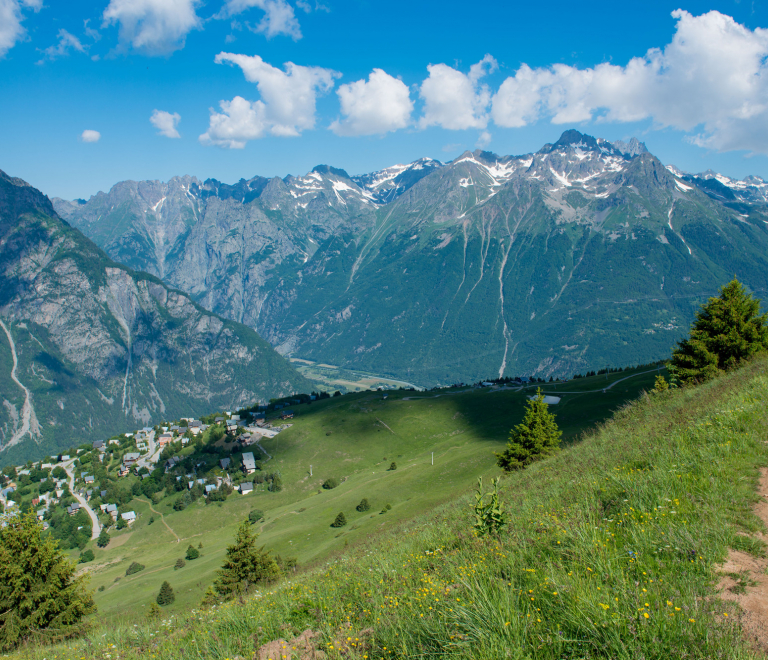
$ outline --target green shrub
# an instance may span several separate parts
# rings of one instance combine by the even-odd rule
[[[128,526],[127,525],[126,521],[120,516],[119,515],[117,522],[117,530],[121,530]]]
[[[184,559],[182,558],[178,558],[174,566],[174,570],[177,570],[182,568],[185,567],[186,563]]]
[[[322,488],[328,490],[333,489],[339,486],[339,481],[334,478],[330,478],[325,480],[322,484]]]
[[[249,514],[248,519],[251,524],[254,524],[264,519],[264,511],[257,509],[253,509]]]
[[[390,465],[388,469],[388,471],[393,471],[397,470],[397,467],[396,462],[393,461]]]
[[[92,550],[88,549],[81,553],[79,559],[78,563],[87,563],[94,560],[94,554]]]
[[[102,527],[101,531],[96,541],[97,547],[103,548],[107,546],[110,542],[110,538],[106,531],[106,529]]]
[[[137,562],[132,562],[127,569],[125,575],[128,576],[132,575],[144,570],[145,566]]]
[[[282,489],[282,479],[278,475],[274,475],[271,480],[269,487],[269,492],[280,492]]]
[[[363,498],[359,504],[357,505],[356,510],[359,512],[364,512],[370,510],[371,506],[367,498]]]
[[[340,512],[336,517],[332,524],[331,522],[331,527],[338,528],[345,526],[347,522],[344,512]]]
[[[187,549],[185,558],[188,560],[192,560],[197,559],[200,555],[199,550],[195,548],[190,544]]]
[[[105,591],[105,585],[102,585],[98,587],[98,591],[101,592]]]

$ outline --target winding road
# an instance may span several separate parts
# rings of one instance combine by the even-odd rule
[[[74,481],[74,459],[72,459],[66,463],[62,464],[62,466],[66,472],[69,479],[69,483],[70,491],[81,507],[85,509],[92,521],[92,534],[91,539],[94,540],[98,538],[101,530],[101,526],[97,516],[83,497],[76,493]]]
[[[649,373],[660,372],[661,366],[650,370],[632,374],[623,378],[614,381],[604,388],[593,390],[570,391],[556,390],[549,392],[542,390],[542,394],[547,395],[572,394],[599,393],[605,393],[616,385],[622,382],[635,377]],[[494,389],[490,389],[488,393],[492,393],[508,391],[517,392],[534,387],[540,388],[547,385],[540,382],[522,387],[515,388],[506,386]],[[429,397],[403,397],[402,401],[418,400],[440,398],[438,397],[463,394],[474,389],[481,389],[479,388],[469,388],[471,389],[454,392],[446,392]]]

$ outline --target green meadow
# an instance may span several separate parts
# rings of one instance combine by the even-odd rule
[[[171,497],[152,507],[145,498],[135,499],[131,505],[139,516],[132,529],[114,533],[109,546],[103,550],[90,543],[96,558],[87,568],[98,608],[97,620],[140,621],[165,579],[173,586],[177,601],[164,611],[178,614],[197,606],[214,578],[238,524],[254,509],[265,511],[265,520],[258,524],[259,544],[281,556],[298,558],[297,577],[351,550],[469,491],[481,475],[489,477],[499,473],[493,452],[503,449],[510,429],[522,419],[525,402],[537,386],[520,391],[464,388],[423,392],[399,391],[355,393],[291,407],[296,414],[291,427],[261,444],[272,458],[263,463],[264,472],[281,472],[284,489],[278,493],[266,492],[264,485],[249,495],[234,493],[223,504],[197,502],[181,512],[173,511]],[[567,445],[653,385],[656,375],[647,368],[541,386],[545,392],[570,391],[553,407]],[[175,571],[173,566],[191,544],[200,548],[201,556]],[[338,513],[343,511],[349,523],[341,528],[329,527]],[[145,565],[144,571],[126,577],[126,568],[134,561]],[[320,486],[329,477],[341,481],[339,487],[327,491]],[[360,514],[355,508],[364,497],[369,500],[372,509]],[[602,388],[626,378],[604,393]],[[393,461],[398,469],[388,470]]]
[[[509,658],[524,660],[676,658],[755,660],[763,656],[742,639],[738,605],[718,599],[719,568],[731,547],[758,557],[765,555],[764,524],[753,511],[760,468],[768,466],[765,435],[768,424],[768,357],[764,356],[703,386],[643,396],[585,434],[572,429],[569,442],[559,454],[501,479],[508,523],[498,536],[477,537],[472,526],[472,496],[453,489],[451,501],[362,537],[349,530],[350,547],[312,570],[261,589],[246,599],[191,612],[165,607],[159,618],[124,625],[117,618],[102,626],[97,620],[89,636],[54,647],[20,649],[19,657],[32,659],[91,660],[96,658],[221,660],[251,657],[298,660],[309,658],[372,660],[416,658],[478,660]],[[422,400],[419,405],[444,406],[450,420],[460,407],[495,395],[476,392],[456,397]],[[352,402],[333,402],[312,416],[348,415],[347,405],[376,411],[372,398],[361,397]],[[283,443],[288,457],[304,440],[297,420],[294,443]],[[411,402],[386,400],[407,410]],[[310,655],[308,648],[323,650],[324,656]],[[739,578],[746,585],[752,580],[747,572]]]

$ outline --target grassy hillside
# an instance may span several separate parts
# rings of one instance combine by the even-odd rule
[[[471,530],[469,497],[462,497],[406,524],[394,525],[347,554],[299,580],[276,585],[244,603],[233,602],[206,613],[174,614],[143,625],[96,628],[90,638],[54,649],[26,649],[23,657],[220,658],[247,657],[268,641],[284,639],[268,657],[297,658],[301,643],[294,637],[307,628],[319,634],[314,643],[331,658],[748,658],[757,658],[741,642],[736,610],[716,598],[717,567],[731,547],[756,554],[765,552],[764,544],[751,535],[763,525],[752,511],[758,468],[768,464],[765,438],[768,358],[762,357],[741,370],[698,388],[642,399],[557,456],[502,480],[511,523],[499,539],[477,539]]]
[[[469,490],[480,475],[497,473],[493,452],[503,449],[511,427],[522,419],[524,403],[532,388],[519,392],[485,388],[426,392],[370,392],[351,394],[293,407],[296,415],[293,426],[261,444],[273,458],[263,463],[264,472],[281,472],[284,491],[270,493],[263,489],[245,496],[233,494],[222,505],[198,502],[181,512],[173,511],[174,496],[152,507],[144,497],[130,504],[139,517],[132,531],[117,532],[105,551],[89,543],[97,558],[88,567],[96,593],[99,617],[122,617],[126,622],[143,615],[164,580],[169,580],[178,595],[172,610],[177,613],[198,605],[207,586],[212,582],[236,527],[254,507],[266,512],[266,520],[259,525],[259,543],[285,557],[296,557],[302,570],[429,510]],[[568,442],[650,386],[657,373],[642,369],[578,380],[559,386],[585,393],[564,395],[560,404],[552,407]],[[188,545],[203,543],[202,556],[179,571],[173,569],[176,560],[184,555]],[[147,566],[143,572],[125,577],[126,568],[134,560]],[[341,510],[350,523],[340,530],[329,527]],[[334,490],[322,490],[321,483],[329,477],[344,481]],[[363,497],[370,501],[372,509],[363,514],[354,509]],[[620,380],[605,393],[601,389]],[[394,460],[398,470],[387,470]],[[392,509],[380,514],[388,503]]]

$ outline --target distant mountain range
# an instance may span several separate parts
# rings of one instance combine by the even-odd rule
[[[115,262],[85,236],[60,219],[47,197],[21,180],[0,172],[0,449],[0,463],[20,463],[64,450],[68,447],[160,421],[241,406],[268,397],[309,390],[311,385],[251,329],[205,310],[185,294],[168,286],[156,277],[134,271]]]
[[[709,171],[696,176],[665,166],[637,140],[612,143],[570,130],[534,154],[501,157],[484,151],[467,152],[447,165],[428,158],[357,177],[324,164],[303,177],[244,179],[233,185],[186,176],[164,182],[122,182],[86,201],[52,200],[59,214],[101,246],[115,261],[153,274],[217,314],[254,328],[283,354],[433,385],[500,375],[564,376],[583,370],[662,359],[685,332],[698,305],[735,275],[761,296],[768,290],[768,183],[754,176],[740,182]]]

